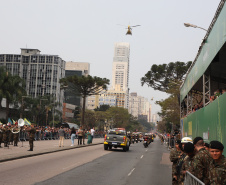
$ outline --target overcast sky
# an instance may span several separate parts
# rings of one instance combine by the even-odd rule
[[[48,54],[59,55],[64,61],[85,62],[90,62],[91,76],[96,76],[111,79],[112,66],[115,42],[126,42],[130,43],[130,67],[129,84],[130,92],[136,92],[140,95],[150,99],[154,96],[154,101],[152,101],[152,113],[160,112],[160,107],[154,104],[155,101],[165,99],[167,95],[146,86],[141,87],[140,80],[151,67],[154,64],[160,64],[178,61],[188,62],[194,60],[201,42],[205,35],[205,31],[197,28],[188,28],[184,27],[183,23],[191,23],[207,29],[212,21],[220,0],[2,0],[0,8],[0,54],[20,54],[20,48],[30,48],[39,49],[42,54]],[[133,36],[125,35],[126,31],[125,27],[129,25],[138,25],[142,25],[133,29]],[[119,26],[118,24],[126,26]]]

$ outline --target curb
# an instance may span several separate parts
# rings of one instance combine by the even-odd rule
[[[18,159],[26,158],[30,157],[37,156],[45,154],[53,153],[62,151],[75,149],[85,147],[97,145],[103,144],[103,141],[102,143],[98,143],[86,145],[77,146],[73,147],[60,149],[54,150],[43,152],[31,154],[21,156],[13,157],[5,159],[1,159],[0,162],[0,163],[8,161],[10,161]]]

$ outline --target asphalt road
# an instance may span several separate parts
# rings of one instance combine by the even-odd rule
[[[38,183],[35,185],[60,185],[64,184],[71,185],[69,184],[84,185],[139,185],[166,185],[171,184],[171,164],[169,161],[169,151],[162,145],[160,143],[159,139],[155,139],[157,140],[146,148],[143,147],[142,143],[135,144],[130,146],[130,151],[124,152],[120,149],[115,149],[111,151],[104,151],[109,155],[105,155],[93,161],[56,176],[43,182]]]
[[[41,185],[49,185],[54,184],[68,185],[72,184],[81,185],[117,185],[135,185],[139,184],[144,185],[148,184],[159,185],[164,185],[171,184],[171,164],[169,161],[169,152],[163,145],[162,146],[157,138],[147,149],[143,147],[142,143],[131,145],[129,152],[123,152],[122,149],[115,149],[111,151],[106,151],[103,149],[103,145],[97,145],[54,153],[22,159],[0,163],[0,185],[28,185],[32,184]]]

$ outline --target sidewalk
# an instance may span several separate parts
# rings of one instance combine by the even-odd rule
[[[29,146],[29,141],[21,142],[18,143],[18,147],[14,147],[13,145],[9,145],[9,148],[3,148],[4,144],[2,142],[2,148],[0,148],[0,162],[8,161],[17,159],[35,156],[50,153],[57,152],[61,151],[66,150],[76,149],[77,148],[90,146],[99,144],[103,144],[104,140],[104,138],[94,138],[93,140],[93,144],[77,145],[77,139],[75,139],[75,145],[73,146],[71,146],[71,139],[65,139],[64,142],[64,147],[59,147],[59,140],[48,140],[34,141],[34,151],[26,151],[30,149]],[[85,143],[87,143],[87,139],[86,138]]]

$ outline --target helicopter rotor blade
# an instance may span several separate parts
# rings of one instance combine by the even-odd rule
[[[129,26],[132,27],[137,27],[142,25],[136,25],[134,26]]]

